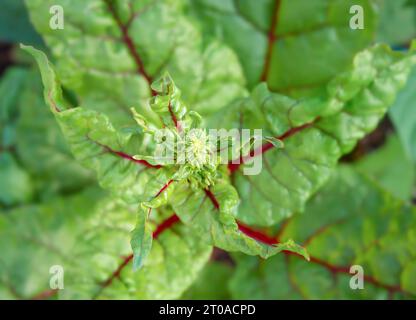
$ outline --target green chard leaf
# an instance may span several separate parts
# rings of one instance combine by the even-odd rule
[[[390,135],[385,143],[381,148],[374,151],[358,161],[354,165],[361,173],[367,175],[375,180],[393,195],[404,201],[411,201],[415,180],[415,168],[414,164],[409,158],[400,142],[399,138],[395,135]]]
[[[27,72],[25,69],[17,67],[12,67],[6,71],[0,81],[0,152],[4,150],[9,150],[13,148],[16,142],[16,120],[18,112],[16,106],[18,102],[20,93],[24,87],[25,79],[27,76]]]
[[[18,100],[18,96],[20,92],[24,86],[24,80],[27,75],[27,70],[17,67],[12,67],[6,71],[2,78],[0,82],[0,123],[2,131],[4,130],[7,125],[15,120],[16,116],[16,110],[15,106]],[[4,143],[4,138],[2,138],[2,146]]]
[[[30,47],[23,46],[24,49],[33,55],[39,64],[45,89],[44,93],[45,99],[59,124],[70,147],[77,160],[97,173],[99,183],[102,187],[120,195],[128,202],[135,203],[148,200],[155,195],[163,184],[155,186],[154,182],[149,185],[154,187],[146,186],[152,178],[159,166],[154,166],[145,161],[133,159],[134,152],[147,150],[148,146],[145,142],[145,138],[142,132],[132,129],[120,131],[116,130],[106,115],[80,107],[67,109],[66,104],[62,102],[61,90],[53,68],[48,61],[46,56],[42,52]]]
[[[132,232],[130,243],[133,250],[133,266],[134,270],[141,268],[146,257],[150,253],[152,244],[153,236],[152,231],[147,220],[150,213],[149,211],[138,213],[137,218],[136,226]]]
[[[19,116],[16,122],[16,148],[17,154],[23,166],[28,170],[35,181],[39,196],[44,198],[48,195],[58,192],[69,192],[80,189],[87,185],[92,184],[93,178],[90,171],[86,169],[73,158],[62,133],[52,114],[48,110],[42,95],[43,90],[38,71],[27,72],[27,80],[24,89],[21,93],[17,105]]]
[[[350,168],[341,167],[322,191],[313,198],[306,208],[306,213],[287,220],[278,231],[280,239],[295,238],[307,249],[310,255],[310,263],[289,252],[266,260],[241,255],[235,256],[237,267],[230,284],[232,297],[236,299],[371,299],[414,298],[416,294],[416,283],[414,279],[416,251],[415,242],[416,213],[415,208],[398,200]],[[357,283],[352,277],[358,273],[351,266],[362,266],[364,289],[351,289],[350,282]]]
[[[167,205],[172,206],[179,218],[192,228],[209,244],[233,251],[241,251],[254,255],[258,254],[265,257],[287,250],[298,252],[308,258],[306,251],[291,241],[284,243],[263,243],[242,231],[235,219],[238,197],[237,193],[229,183],[222,184],[221,180],[217,180],[217,162],[186,162],[182,165],[168,165],[161,167],[156,158],[150,163],[140,157],[128,155],[122,151],[131,137],[131,133],[125,137],[113,127],[105,116],[94,111],[77,108],[65,110],[53,100],[49,100],[51,108],[71,146],[76,157],[98,172],[98,178],[102,187],[110,189],[130,203],[141,202],[139,212],[138,222],[133,232],[131,242],[135,257],[134,267],[140,267],[151,248],[150,228],[147,224],[152,210]],[[188,113],[179,97],[179,92],[170,77],[167,75],[154,85],[154,90],[162,94],[153,98],[150,105],[157,115],[161,117],[164,128],[177,136],[191,134],[185,147],[194,150],[195,145],[205,145],[206,136],[193,136],[194,119],[199,119],[192,111]],[[30,47],[24,48],[32,53],[42,67],[40,72],[48,72],[44,75],[45,97],[50,97],[50,92],[60,92],[55,88],[58,82],[52,68],[44,54]],[[195,213],[192,206],[207,199],[206,206]],[[151,134],[151,130],[146,127],[144,118],[140,117],[137,123]],[[199,218],[192,221],[191,217],[195,217],[198,213]],[[214,189],[208,190],[212,184]],[[180,127],[177,121],[182,121]],[[187,197],[189,201],[183,202]],[[197,154],[195,159],[200,159]]]
[[[166,71],[172,75],[180,87],[184,88],[185,101],[193,105],[196,110],[207,113],[214,112],[245,93],[245,81],[237,58],[231,50],[216,41],[205,45],[202,41],[198,29],[184,16],[182,0],[147,1],[97,0],[86,1],[78,0],[69,2],[62,0],[31,0],[26,2],[32,21],[38,32],[42,35],[57,61],[57,69],[64,86],[74,91],[78,96],[83,105],[90,109],[106,113],[117,128],[132,124],[132,118],[129,111],[130,107],[140,105],[140,113],[157,123],[157,118],[146,103],[152,94],[151,83]],[[65,14],[64,29],[52,30],[49,25],[50,16],[49,9],[52,5],[61,5]]]
[[[179,297],[194,280],[210,256],[212,247],[203,243],[173,218],[152,222],[154,233],[153,248],[140,271],[133,273],[132,262],[133,257],[129,243],[130,232],[135,222],[135,209],[121,201],[111,197],[96,189],[88,189],[78,195],[66,197],[57,197],[48,202],[14,209],[6,215],[0,215],[0,247],[2,254],[0,261],[0,298],[5,299],[13,298],[28,299],[44,299],[48,298],[75,299],[174,299]],[[63,273],[63,288],[56,290],[50,287],[51,271],[53,266],[62,267]]]
[[[0,41],[4,43],[7,42],[17,43],[21,42],[25,42],[29,43],[33,45],[42,45],[42,41],[41,37],[37,34],[30,23],[27,11],[25,10],[25,6],[23,1],[10,0],[2,0],[2,9],[0,13]]]
[[[258,175],[244,175],[245,169],[253,167],[253,163],[248,163],[244,157],[239,159],[244,165],[237,165],[230,163],[229,168],[232,174],[232,179],[241,199],[237,217],[246,223],[266,226],[274,224],[298,211],[302,211],[305,203],[309,197],[325,183],[340,157],[352,150],[358,140],[374,129],[389,107],[394,101],[396,94],[405,83],[411,68],[416,62],[416,55],[412,52],[407,54],[395,52],[383,45],[376,45],[357,54],[350,70],[340,74],[329,82],[325,94],[308,98],[296,99],[270,92],[265,84],[260,84],[253,92],[251,97],[236,102],[220,115],[210,120],[212,127],[232,129],[233,128],[263,129],[263,135],[276,137],[284,143],[284,149],[276,149],[269,141],[257,149],[257,154],[262,156],[262,169]]]
[[[389,113],[390,116],[406,151],[407,155],[416,163],[416,112],[415,114],[416,106],[416,94],[415,90],[416,82],[416,67],[414,67],[409,77],[409,81],[404,88],[399,94]]]
[[[192,11],[202,23],[207,34],[221,39],[231,46],[239,56],[250,88],[252,88],[261,81],[266,81],[271,90],[291,95],[298,95],[320,87],[342,70],[351,62],[355,54],[370,44],[373,40],[377,26],[376,1],[370,0],[344,0],[340,1],[320,0],[299,0],[295,1],[287,0],[268,0],[254,1],[232,0],[193,0],[189,2]],[[354,30],[350,29],[349,19],[353,16],[349,14],[351,5],[361,5],[363,9],[365,28],[361,30]]]
[[[30,18],[50,49],[56,66],[56,70],[44,53],[29,46],[20,46],[34,57],[39,67],[49,112],[40,99],[40,82],[30,72],[13,69],[0,84],[0,208],[0,251],[0,299],[176,299],[182,297],[217,297],[212,291],[200,292],[207,282],[217,285],[222,298],[415,298],[416,210],[409,205],[414,169],[409,161],[397,171],[388,168],[405,157],[395,136],[386,146],[354,165],[335,170],[339,158],[352,150],[358,141],[377,126],[416,63],[415,45],[406,53],[395,52],[385,45],[369,46],[377,31],[378,0],[264,0],[258,1],[226,0],[88,0],[26,0]],[[261,138],[251,138],[235,148],[234,138],[213,136],[203,128],[263,130]],[[216,247],[231,252],[237,270],[211,263],[200,274],[209,259],[216,259]],[[349,24],[351,5],[363,6],[365,29],[352,31]],[[351,290],[349,284],[353,264],[364,267],[365,290]],[[406,88],[393,116],[396,126],[408,111],[413,92]],[[49,26],[52,6],[61,6],[64,11],[64,28],[55,30]],[[397,131],[408,152],[412,153],[411,124]],[[54,288],[50,276],[57,267],[64,271],[63,290]],[[224,162],[219,150],[229,155],[237,152],[240,163]],[[260,163],[258,174],[250,175],[245,171]],[[90,176],[95,171],[99,185],[108,192],[97,188]],[[66,142],[78,162],[72,160]],[[379,29],[379,36],[390,36]]]
[[[17,104],[19,99],[19,95],[24,85],[24,80],[27,75],[27,71],[21,68],[15,67],[6,71],[0,82],[0,207],[3,206],[9,207],[30,201],[33,196],[33,184],[30,176],[17,160],[15,154],[16,140],[16,132]]]
[[[232,252],[239,251],[249,255],[260,255],[263,259],[285,250],[296,252],[304,256],[305,259],[309,259],[308,254],[303,248],[297,245],[290,239],[286,242],[271,241],[267,242],[262,239],[256,239],[246,226],[237,222],[235,218],[238,201],[238,196],[235,190],[230,184],[218,182],[209,190],[193,190],[185,183],[179,184],[176,189],[171,198],[172,207],[183,223],[200,235],[207,243],[211,243],[220,248]]]
[[[15,160],[13,156],[10,152],[0,152],[0,207],[5,206],[7,207],[22,203],[29,202],[33,196],[33,184],[29,175]]]
[[[415,8],[406,5],[407,0],[398,0],[396,1],[382,0],[381,12],[380,17],[380,21],[376,41],[385,42],[394,45],[403,45],[416,36],[416,12]]]
[[[191,300],[189,299],[198,300],[225,300],[231,298],[228,288],[228,282],[234,272],[232,266],[221,262],[212,261],[206,264],[206,265],[192,286],[182,295],[181,299]],[[215,250],[213,255],[215,257]]]

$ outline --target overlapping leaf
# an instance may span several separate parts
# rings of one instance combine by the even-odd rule
[[[33,196],[33,184],[29,175],[16,161],[10,152],[0,152],[0,205],[6,207],[30,201]]]
[[[27,79],[25,85],[24,90],[20,91],[20,96],[17,105],[19,112],[16,130],[16,148],[18,156],[22,164],[30,173],[36,181],[36,187],[39,191],[40,197],[44,197],[54,192],[68,192],[80,189],[86,185],[92,183],[93,179],[91,172],[87,170],[73,158],[58,125],[53,116],[48,110],[42,97],[42,85],[37,71],[27,72]]]
[[[152,209],[168,204],[172,206],[182,221],[193,228],[196,233],[204,239],[205,243],[218,246],[231,251],[240,251],[253,255],[260,254],[263,258],[285,250],[289,250],[300,253],[307,258],[307,253],[292,241],[276,245],[263,244],[241,232],[235,219],[235,214],[238,201],[238,197],[233,187],[226,182],[217,181],[213,188],[212,198],[208,196],[208,191],[191,185],[187,179],[175,181],[178,185],[169,200],[168,195],[173,193],[169,182],[172,178],[171,167],[160,167],[141,160],[137,160],[123,151],[136,146],[136,151],[146,147],[143,143],[140,147],[131,143],[132,134],[124,135],[113,128],[108,119],[100,113],[78,107],[65,110],[63,106],[56,102],[60,100],[58,80],[45,55],[41,52],[31,47],[23,47],[34,56],[40,66],[45,88],[45,99],[49,102],[51,109],[58,121],[77,158],[97,171],[99,181],[102,186],[111,190],[129,202],[136,204],[141,201],[137,226],[133,233],[132,244],[135,255],[135,267],[140,267],[151,248],[150,230],[147,221]],[[164,114],[168,112],[165,109],[172,104],[162,96],[155,96],[156,107],[162,109],[157,112]],[[201,202],[207,204],[203,207],[199,207]],[[144,133],[140,137],[143,141]],[[56,96],[53,100],[50,96]]]
[[[382,2],[380,17],[380,21],[376,41],[385,42],[395,46],[399,46],[405,45],[408,41],[416,36],[416,11],[414,7],[407,5],[408,1],[406,0],[399,0],[395,1],[383,0]]]
[[[24,80],[27,75],[26,69],[18,68],[10,68],[4,75],[0,82],[0,206],[10,206],[15,205],[29,201],[33,195],[33,184],[29,175],[17,161],[15,156],[16,138],[16,128],[17,106],[18,97],[24,86]]]
[[[416,68],[414,68],[404,89],[399,94],[390,111],[390,115],[400,138],[409,157],[415,161],[416,159],[416,113],[415,114],[416,106],[416,95],[415,91],[416,81]]]
[[[188,1],[199,20],[203,20],[204,32],[219,37],[232,47],[238,55],[243,66],[250,87],[254,86],[261,81],[266,81],[272,90],[292,95],[318,88],[343,69],[351,62],[355,54],[371,43],[377,27],[376,2],[371,0],[352,1],[348,0],[337,1],[325,0],[295,0],[266,0],[258,1],[224,0],[217,1],[207,0]],[[353,15],[349,13],[352,5],[361,5],[363,9],[365,28],[361,30],[351,30],[349,20]]]
[[[415,264],[416,259],[415,242],[416,212],[414,208],[396,199],[350,169],[344,168],[338,172],[328,185],[308,205],[306,214],[297,216],[287,221],[279,239],[290,237],[300,240],[312,257],[309,263],[294,255],[288,254],[275,256],[267,260],[261,260],[246,256],[238,256],[237,261],[237,270],[231,282],[231,290],[234,298],[241,299],[375,299],[402,298],[412,298],[416,297]],[[351,290],[350,281],[355,272],[349,272],[352,265],[362,266],[364,273],[364,289]]]
[[[89,168],[96,171],[100,185],[122,196],[125,200],[136,204],[140,201],[147,201],[156,194],[164,182],[156,183],[153,177],[157,168],[143,161],[133,159],[134,154],[141,151],[148,150],[149,144],[145,142],[145,137],[140,128],[120,131],[116,130],[106,115],[80,107],[67,109],[63,103],[58,80],[44,53],[30,47],[24,47],[28,52],[32,53],[37,60],[40,68],[45,88],[45,99],[58,122],[70,147],[76,158]]]
[[[375,128],[378,122],[395,99],[395,95],[405,83],[408,74],[416,59],[414,53],[404,54],[393,52],[387,46],[377,45],[358,54],[355,58],[351,69],[335,77],[328,83],[325,95],[295,100],[279,94],[269,92],[264,84],[257,87],[250,98],[236,103],[223,114],[213,120],[212,127],[263,129],[263,135],[273,135],[284,141],[285,147],[278,151],[269,143],[262,146],[262,169],[260,174],[251,176],[243,174],[243,166],[230,168],[235,171],[233,180],[242,201],[238,214],[239,218],[250,224],[271,225],[302,209],[306,200],[326,181],[340,156],[350,151],[358,140]]]
[[[40,36],[35,32],[33,27],[30,23],[28,15],[23,1],[9,0],[2,0],[2,9],[0,13],[0,41],[4,43],[4,42],[8,42],[17,43],[23,41],[32,45],[42,45],[42,40]]]
[[[237,206],[239,201],[238,196],[234,188],[224,181],[217,181],[215,185],[209,191],[199,190],[194,190],[186,183],[182,183],[178,185],[171,198],[170,203],[177,214],[184,223],[207,242],[228,251],[233,251],[242,252],[249,255],[259,255],[264,258],[271,256],[285,250],[294,251],[308,260],[308,253],[301,247],[297,245],[290,239],[286,242],[278,244],[265,244],[245,234],[239,227],[235,217]]]
[[[146,1],[97,0],[89,1],[78,0],[69,2],[64,0],[56,1],[35,0],[26,2],[33,22],[38,31],[42,34],[57,60],[57,71],[64,85],[76,92],[83,106],[106,113],[117,128],[133,122],[129,110],[131,106],[139,106],[138,112],[157,120],[147,106],[147,100],[151,94],[150,83],[164,71],[168,71],[183,90],[186,101],[201,111],[210,112],[217,110],[244,93],[244,79],[237,59],[231,50],[218,43],[214,43],[204,46],[197,28],[182,14],[182,0]],[[64,29],[52,30],[49,25],[50,17],[49,10],[52,5],[60,5],[64,11],[65,22]]]
[[[0,298],[58,298],[71,299],[111,298],[148,299],[152,298],[169,299],[177,298],[192,282],[210,255],[212,249],[190,234],[182,226],[177,225],[159,234],[153,245],[153,250],[140,272],[132,273],[131,250],[129,243],[130,232],[135,222],[135,210],[121,202],[105,195],[100,191],[91,189],[73,197],[57,198],[44,204],[21,207],[12,211],[7,215],[0,216],[0,246],[2,253],[0,260]],[[56,292],[51,291],[50,281],[53,276],[50,272],[51,266],[59,266],[63,268],[63,289]]]
[[[389,137],[381,149],[376,150],[359,160],[354,165],[360,172],[371,177],[392,194],[403,201],[411,201],[415,180],[415,167],[413,162],[406,153],[398,137],[394,135]]]

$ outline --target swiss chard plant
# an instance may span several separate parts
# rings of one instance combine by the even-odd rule
[[[119,299],[236,298],[242,299],[409,298],[416,297],[416,212],[410,201],[414,186],[414,145],[415,119],[408,118],[406,128],[398,127],[414,97],[412,68],[416,63],[416,43],[409,43],[404,51],[390,48],[398,38],[392,29],[382,30],[379,23],[391,8],[377,0],[344,1],[316,0],[225,1],[199,0],[128,1],[114,0],[26,0],[30,20],[47,45],[42,51],[26,44],[20,47],[35,59],[40,73],[16,67],[7,73],[0,85],[0,117],[2,140],[0,160],[0,202],[4,212],[0,216],[0,248],[5,254],[0,260],[0,298]],[[392,105],[391,116],[401,139],[391,135],[379,150],[357,160],[353,157],[358,142],[377,128]],[[262,131],[262,137],[250,138],[236,147],[234,138],[212,137],[208,129]],[[364,270],[365,290],[352,290],[350,268],[356,264]],[[351,29],[351,5],[361,6],[364,29]],[[51,29],[51,6],[63,8],[64,28]],[[64,287],[50,285],[51,266],[62,266]],[[248,173],[257,160],[261,168],[253,174]],[[413,8],[398,3],[405,16]],[[375,35],[390,44],[374,42]],[[339,160],[349,158],[348,164],[339,165]],[[414,36],[414,27],[409,26],[409,37]],[[170,152],[168,156],[159,152],[161,147]]]

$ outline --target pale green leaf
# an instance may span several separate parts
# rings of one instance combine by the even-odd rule
[[[306,251],[291,240],[283,243],[266,244],[244,233],[239,226],[235,218],[236,211],[239,200],[236,190],[230,185],[223,181],[218,181],[209,191],[192,189],[188,183],[184,182],[178,183],[175,190],[170,199],[170,203],[176,213],[184,224],[188,226],[193,232],[201,237],[205,242],[216,246],[227,251],[240,252],[250,255],[258,255],[264,258],[271,256],[285,250],[296,252],[301,254],[308,260],[308,255]]]
[[[132,118],[128,111],[133,106],[139,106],[138,112],[157,122],[157,118],[150,110],[146,100],[151,96],[150,84],[167,70],[182,90],[186,102],[193,105],[195,109],[208,112],[207,104],[212,102],[217,110],[244,93],[244,79],[238,60],[232,51],[222,45],[211,44],[206,46],[202,43],[200,34],[196,26],[184,16],[182,0],[147,1],[137,0],[127,2],[123,0],[92,0],[88,1],[76,0],[70,2],[63,0],[26,0],[32,22],[37,30],[44,38],[57,61],[57,68],[59,76],[65,86],[77,93],[83,105],[94,110],[106,113],[116,127],[132,124]],[[64,11],[64,29],[54,30],[49,27],[50,18],[49,9],[52,5],[61,5]],[[229,82],[224,86],[222,82],[226,76]]]
[[[33,54],[39,65],[45,87],[44,92],[45,100],[49,105],[58,122],[69,145],[76,159],[89,168],[96,171],[100,185],[122,196],[126,201],[135,203],[148,200],[156,194],[165,181],[160,185],[152,187],[147,186],[157,168],[145,162],[132,158],[137,151],[148,151],[149,147],[141,130],[126,130],[120,131],[116,130],[106,115],[80,107],[69,109],[64,109],[58,80],[52,66],[43,53],[31,47],[24,47],[27,51]]]
[[[194,280],[210,255],[212,248],[202,243],[179,224],[174,226],[160,234],[154,239],[153,248],[144,265],[139,271],[133,272],[132,256],[129,240],[135,219],[135,209],[96,190],[91,189],[75,196],[55,199],[46,203],[19,208],[0,216],[0,248],[2,252],[0,260],[0,298],[5,299],[17,298],[26,299],[39,297],[65,299],[171,299],[178,298]],[[50,280],[53,275],[49,272],[52,266],[61,266],[64,272],[63,289],[51,293]]]
[[[237,217],[249,224],[272,225],[302,209],[307,199],[325,183],[340,157],[352,150],[357,141],[373,130],[393,102],[397,93],[405,83],[410,70],[416,59],[414,53],[405,54],[394,52],[384,45],[377,45],[359,53],[355,58],[350,70],[340,74],[328,83],[325,94],[303,99],[295,99],[269,92],[265,84],[259,85],[253,92],[251,98],[239,101],[230,106],[226,112],[211,120],[211,126],[219,128],[236,128],[263,129],[263,135],[276,137],[284,142],[284,149],[274,149],[271,144],[263,144],[261,161],[262,166],[258,175],[244,174],[246,168],[251,168],[254,164],[248,164],[237,167],[231,167],[235,186],[241,199]]]
[[[279,231],[281,239],[294,238],[306,247],[310,255],[310,263],[293,254],[280,254],[265,260],[241,255],[236,258],[237,268],[231,281],[231,290],[233,298],[240,299],[393,299],[414,298],[416,294],[416,283],[413,275],[416,256],[415,245],[416,209],[403,203],[376,186],[370,181],[348,168],[343,168],[335,174],[331,181],[307,206],[305,214],[296,216],[288,220]],[[354,265],[362,266],[364,272],[363,289],[351,289],[350,282],[357,272],[349,269]]]
[[[19,114],[16,127],[16,148],[18,157],[22,164],[30,173],[36,181],[36,188],[39,192],[39,196],[43,198],[55,192],[72,192],[92,183],[94,179],[92,174],[73,158],[62,133],[52,114],[49,111],[44,101],[42,91],[42,86],[37,69],[27,74],[27,80],[24,89],[20,92],[20,96],[18,100],[17,107]]]

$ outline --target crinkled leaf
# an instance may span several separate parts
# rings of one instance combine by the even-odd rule
[[[161,189],[149,197],[149,201],[141,202],[138,212],[136,226],[132,232],[132,236],[130,242],[133,252],[134,257],[133,260],[133,264],[134,270],[141,268],[152,247],[152,238],[153,240],[152,230],[150,223],[151,216],[155,214],[153,211],[167,203],[168,196],[173,192],[174,188],[173,181],[171,180],[163,185],[164,181],[167,181],[167,172],[163,170],[159,170],[155,175],[153,179],[147,184],[146,188],[152,190],[154,186],[158,187],[163,184]]]
[[[358,54],[355,58],[351,69],[335,77],[328,85],[324,95],[296,100],[279,94],[269,92],[264,84],[257,87],[250,98],[237,102],[224,113],[212,120],[212,127],[263,129],[263,135],[274,135],[284,142],[284,148],[276,150],[269,144],[264,144],[262,150],[262,169],[258,175],[244,175],[244,167],[252,167],[252,164],[231,168],[234,172],[233,182],[242,200],[237,216],[248,224],[269,225],[276,223],[302,209],[306,200],[326,181],[340,156],[352,150],[357,141],[374,129],[388,108],[392,104],[399,89],[404,85],[411,67],[415,63],[416,57],[413,53],[405,54],[391,51],[387,46],[377,45]]]
[[[187,232],[182,226],[176,225],[160,234],[154,241],[152,251],[141,270],[133,273],[131,249],[129,243],[130,233],[135,221],[135,210],[119,201],[104,195],[101,191],[91,189],[75,196],[55,199],[46,203],[19,208],[12,211],[7,215],[0,216],[0,246],[2,253],[0,260],[0,298],[23,298],[44,297],[84,299],[98,298],[135,299],[169,299],[178,298],[181,294],[193,281],[209,257],[212,249]],[[55,265],[62,266],[64,271],[64,288],[53,295],[49,286],[51,277],[50,268]]]
[[[148,145],[143,134],[140,130],[126,130],[120,131],[116,130],[106,115],[80,107],[65,110],[61,103],[62,99],[60,87],[52,66],[43,53],[31,47],[23,47],[35,57],[40,67],[44,84],[44,96],[56,118],[72,151],[76,158],[87,167],[97,172],[98,180],[101,186],[121,195],[128,202],[146,201],[156,194],[165,181],[155,187],[153,176],[157,168],[145,162],[133,158],[134,152],[147,150]],[[151,187],[147,185],[152,179]]]
[[[307,249],[311,256],[310,263],[293,254],[278,255],[266,260],[241,255],[237,259],[237,269],[231,281],[232,298],[241,299],[385,299],[396,298],[414,298],[416,294],[416,283],[414,279],[416,251],[415,242],[416,213],[415,208],[401,202],[377,187],[371,182],[350,169],[344,168],[337,173],[331,181],[308,205],[305,214],[294,217],[287,221],[281,231],[281,239],[292,238],[299,240]],[[364,273],[364,289],[350,289],[350,281],[357,271],[349,273],[352,265],[362,266]]]
[[[199,109],[209,112],[204,99],[213,92],[218,93],[209,100],[216,104],[216,108],[221,108],[234,99],[244,93],[244,78],[237,58],[229,49],[219,44],[212,44],[204,48],[198,29],[183,15],[182,0],[148,1],[77,0],[69,2],[62,0],[31,0],[26,1],[32,21],[45,40],[57,60],[57,71],[64,85],[77,93],[83,105],[98,111],[106,113],[117,127],[132,123],[132,118],[128,111],[131,106],[140,106],[139,112],[157,120],[147,107],[147,99],[151,96],[150,83],[167,70],[182,89],[187,102]],[[63,30],[52,30],[49,25],[50,16],[49,9],[53,5],[61,5],[65,14],[65,25]],[[227,75],[229,83],[224,86],[222,82]]]
[[[148,163],[144,164],[121,151],[129,140],[131,135],[124,137],[113,128],[106,117],[93,111],[80,108],[64,110],[51,99],[50,105],[68,140],[76,157],[97,171],[101,185],[114,191],[129,201],[147,201],[146,205],[150,208],[156,208],[166,203],[169,192],[160,193],[169,179],[170,173],[164,169],[157,169]],[[307,253],[292,242],[270,245],[263,244],[247,236],[238,230],[238,226],[233,216],[238,199],[234,189],[228,185],[214,186],[214,190],[218,190],[220,208],[218,216],[212,214],[217,208],[211,203],[207,203],[208,207],[194,226],[198,233],[202,230],[207,243],[234,251],[242,251],[251,254],[259,254],[264,257],[277,253],[283,250],[291,250],[300,252],[307,257]],[[181,187],[176,189],[172,203],[180,202],[180,205],[174,207],[180,217],[189,223],[189,217],[196,214],[192,211],[188,210],[189,206],[198,201],[201,194],[203,199],[208,198],[202,190],[194,190],[186,180]],[[140,222],[133,235],[132,244],[135,255],[135,266],[139,267],[150,248],[149,232],[145,216],[139,216]],[[45,55],[34,49],[29,48],[28,50],[35,53],[35,57],[40,65],[48,64],[48,70],[44,66],[40,71],[53,73],[53,69],[49,65]],[[48,92],[55,88],[57,81],[54,75],[49,75],[43,79],[53,79],[53,81],[45,82],[45,97],[49,96]],[[168,113],[166,104],[170,104],[170,95],[167,101],[158,103],[162,112]],[[115,161],[122,161],[120,172],[115,167]],[[194,200],[184,203],[176,198],[184,199],[189,196]],[[134,172],[140,164],[143,168],[138,173]],[[106,156],[113,157],[111,162],[102,158]],[[160,88],[155,87],[155,90],[162,91],[164,83]],[[145,210],[142,214],[147,214]]]
[[[36,180],[36,187],[39,191],[40,196],[44,197],[49,194],[55,192],[63,192],[77,190],[92,182],[93,178],[91,172],[87,170],[73,158],[62,133],[52,114],[48,110],[42,96],[42,86],[37,70],[27,74],[27,81],[18,101],[19,117],[17,121],[16,136],[16,145],[17,153],[22,164],[31,174]]]
[[[238,55],[243,66],[250,88],[265,79],[272,90],[292,94],[299,92],[308,91],[325,83],[349,64],[356,52],[363,49],[372,42],[377,26],[375,1],[369,0],[352,1],[310,0],[293,1],[287,0],[264,0],[260,1],[224,0],[193,0],[189,2],[198,19],[203,21],[204,31],[223,40],[233,48]],[[352,16],[349,12],[352,5],[361,5],[363,9],[365,26],[364,30],[351,30],[349,21]]]
[[[188,183],[184,182],[178,183],[175,190],[170,199],[170,203],[182,222],[190,228],[206,242],[225,250],[243,252],[250,255],[259,255],[265,258],[285,250],[297,252],[308,259],[308,254],[304,249],[290,240],[284,243],[266,244],[255,239],[247,235],[239,229],[235,216],[239,199],[236,191],[232,186],[225,182],[217,181],[215,185],[208,191],[192,189]]]
[[[176,226],[163,232],[157,239],[153,241],[152,250],[146,260],[142,268],[134,272],[132,267],[128,266],[121,271],[120,280],[116,279],[112,284],[101,291],[97,298],[112,299],[177,299],[192,284],[203,267],[209,258],[212,250],[211,246],[207,245],[185,227],[181,226]],[[101,262],[101,269],[106,270],[108,276],[112,270]],[[92,279],[88,279],[88,282],[94,284]],[[74,293],[78,294],[79,291],[74,288]],[[123,260],[119,259],[117,260],[119,263]],[[127,237],[123,240],[128,241]],[[88,275],[92,278],[93,274]]]

